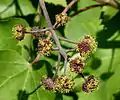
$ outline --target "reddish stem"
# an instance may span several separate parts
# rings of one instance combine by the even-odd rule
[[[80,13],[93,8],[100,7],[102,7],[109,4],[94,4],[96,5],[92,5],[85,8],[81,9],[78,11],[72,14],[70,17],[73,17],[79,14]]]

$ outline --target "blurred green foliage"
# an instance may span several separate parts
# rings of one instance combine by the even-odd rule
[[[57,34],[68,38],[72,40],[78,41],[83,38],[83,35],[90,34],[96,37],[98,42],[98,48],[96,52],[92,57],[88,59],[87,65],[84,71],[84,74],[93,74],[99,77],[100,82],[99,89],[91,93],[87,94],[81,91],[81,87],[82,81],[81,77],[80,77],[75,74],[71,73],[74,77],[76,82],[76,87],[72,92],[68,94],[64,94],[54,93],[44,90],[41,88],[35,92],[31,94],[29,93],[38,87],[40,83],[41,78],[45,75],[52,76],[57,62],[57,56],[55,52],[49,57],[41,57],[39,61],[33,67],[33,69],[29,68],[32,66],[28,63],[34,59],[36,55],[36,41],[30,35],[26,36],[24,40],[19,42],[12,37],[12,27],[16,24],[23,24],[27,26],[33,26],[38,25],[43,27],[46,26],[45,21],[43,16],[39,18],[40,23],[35,21],[39,7],[38,6],[39,0],[0,0],[0,100],[120,100],[120,60],[120,11],[111,7],[107,6],[100,8],[101,7],[91,9],[81,13],[76,16],[72,17],[71,19],[65,26],[58,29]],[[68,0],[46,0],[46,6],[50,15],[52,21],[54,24],[54,16],[62,11],[70,1]],[[79,0],[79,2],[73,6],[73,7],[68,13],[70,15],[76,11],[87,6],[97,3],[91,0]],[[65,48],[70,48],[74,47],[62,42]]]

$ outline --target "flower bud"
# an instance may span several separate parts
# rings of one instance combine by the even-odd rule
[[[38,52],[42,55],[46,55],[47,56],[51,53],[53,45],[51,41],[52,40],[46,39],[41,39],[40,41],[39,39],[38,48]]]
[[[85,83],[83,83],[82,88],[82,90],[88,93],[94,91],[98,86],[99,82],[97,78],[92,75],[90,76],[86,79]]]
[[[69,93],[73,88],[75,84],[74,80],[70,77],[62,75],[61,76],[57,76],[59,77],[55,80],[56,86],[56,91],[60,92],[61,93]]]
[[[79,57],[72,59],[70,62],[70,68],[71,72],[80,73],[81,73],[84,68],[85,64],[86,61],[81,57]]]
[[[48,77],[49,78],[44,78],[41,80],[42,82],[43,87],[48,90],[53,90],[54,92],[55,86],[56,86],[54,81],[50,78]]]
[[[21,24],[18,24],[14,26],[12,30],[13,34],[13,35],[16,39],[21,41],[21,40],[25,39],[24,38],[25,33],[24,35],[25,32],[25,26]]]
[[[58,27],[67,23],[69,19],[69,18],[66,13],[59,13],[61,14],[57,14],[55,17],[57,25],[57,27]]]
[[[97,45],[97,43],[93,37],[89,35],[86,35],[88,36],[84,36],[86,37],[78,43],[77,46],[77,51],[79,51],[81,56],[84,57],[88,56],[96,51]]]

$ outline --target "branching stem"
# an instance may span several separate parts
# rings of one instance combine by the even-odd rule
[[[60,37],[58,37],[59,39],[70,43],[77,44],[77,42],[70,40],[66,38]]]
[[[26,31],[25,33],[31,34],[32,33],[40,33],[51,30],[51,28],[47,27],[49,28],[42,29],[38,29],[34,31]]]
[[[94,4],[96,5],[92,5],[85,8],[79,10],[71,15],[70,17],[74,17],[74,16],[78,15],[78,14],[90,9],[98,7],[102,7],[106,5],[109,5],[107,4]]]
[[[68,5],[62,12],[63,13],[67,13],[67,11],[79,0],[72,0]]]
[[[37,91],[42,85],[41,83],[38,87],[37,85],[37,89],[36,87],[34,90],[27,94],[28,95],[30,95]]]
[[[52,34],[56,44],[59,49],[60,54],[64,57],[66,63],[66,61],[67,55],[63,48],[62,48],[60,43],[58,37],[53,29],[53,27],[48,14],[44,1],[45,0],[39,0],[41,8],[42,8],[46,21],[48,25],[48,27],[51,27],[52,28],[51,31]],[[65,68],[66,66],[65,65],[67,64],[64,64],[64,69],[67,69]]]
[[[55,78],[58,73],[60,65],[61,57],[60,52],[58,55],[58,60],[55,73],[53,77],[53,80]]]
[[[38,62],[39,58],[40,58],[40,54],[38,52],[38,54],[34,60],[32,61],[31,65],[36,64],[34,63]]]
[[[86,82],[86,79],[84,75],[82,74],[84,73],[79,73],[79,74]]]

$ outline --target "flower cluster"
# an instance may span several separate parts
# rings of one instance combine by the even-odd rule
[[[88,93],[94,91],[98,86],[99,82],[97,78],[92,75],[90,76],[86,79],[85,83],[83,83],[82,88],[82,90]]]
[[[78,58],[75,58],[70,61],[70,70],[73,72],[77,73],[81,73],[84,68],[85,64],[85,62],[86,62],[84,58],[80,57],[76,57]]]
[[[54,91],[56,86],[54,81],[49,77],[47,78],[42,78],[41,83],[42,81],[42,84],[45,89]]]
[[[66,13],[59,13],[61,14],[57,14],[55,17],[57,25],[57,27],[58,27],[67,23],[69,19],[69,18]]]
[[[53,45],[50,39],[41,39],[40,41],[39,39],[38,48],[38,52],[42,55],[46,55],[47,56],[51,53]]]
[[[45,89],[54,91],[62,93],[69,93],[73,88],[75,84],[74,80],[70,77],[62,75],[60,76],[58,76],[53,82],[53,79],[49,78],[44,78],[42,79],[42,83]]]
[[[60,77],[59,75],[55,82],[56,84],[56,91],[60,92],[61,93],[66,93],[70,92],[73,88],[75,84],[74,80],[70,77],[62,75]]]
[[[79,43],[75,43],[77,46],[78,47],[74,49],[81,54],[77,57],[70,59],[69,63],[70,71],[80,75],[85,79],[85,81],[82,86],[82,90],[88,93],[93,91],[94,90],[98,87],[98,83],[99,83],[97,78],[92,75],[87,78],[86,79],[82,73],[86,65],[88,55],[89,57],[90,55],[90,54],[94,53],[97,47],[97,43],[93,37],[89,35],[86,35]],[[50,31],[49,30],[43,31],[45,32],[41,31],[41,32],[35,30],[40,30],[40,27],[25,28],[25,26],[21,24],[17,24],[19,25],[15,25],[12,31],[13,31],[13,35],[17,40],[21,40],[24,39],[25,33],[28,33],[33,32],[32,35],[33,36],[38,39],[38,53],[41,55],[47,56],[51,54],[52,50],[54,50],[53,46],[53,42],[51,40],[51,36],[52,36]],[[71,77],[64,74],[65,75],[61,75],[55,76],[55,78],[54,79],[49,77],[45,78],[44,76],[41,81],[44,88],[44,89],[52,91],[54,91],[62,93],[68,93],[74,89],[75,83],[75,82]],[[66,14],[61,14],[63,13],[56,15],[56,19],[57,25],[58,26],[65,24],[68,20],[68,18]]]
[[[21,40],[20,41],[24,39],[25,33],[24,35],[25,31],[25,26],[21,24],[18,24],[14,26],[12,30],[13,34],[13,38],[14,36],[17,40]]]
[[[79,54],[83,57],[86,57],[95,52],[97,47],[97,43],[93,37],[89,35],[88,35],[86,36],[85,36],[83,40],[80,41],[77,45],[77,51],[81,53]]]
[[[77,0],[70,2],[70,4],[60,13],[55,16],[55,23],[52,27],[52,24],[49,18],[44,2],[44,0],[42,1],[40,1],[41,7],[43,11],[44,15],[44,16],[49,27],[45,28],[42,28],[38,26],[35,26],[30,28],[26,28],[24,25],[20,24],[15,25],[12,30],[13,32],[13,36],[18,40],[23,40],[25,35],[27,34],[31,34],[32,37],[33,35],[33,39],[36,39],[38,44],[37,45],[38,54],[36,58],[31,62],[31,66],[32,65],[38,61],[41,55],[47,56],[50,55],[53,50],[58,50],[58,62],[56,67],[56,71],[53,77],[54,78],[47,77],[43,77],[41,80],[42,85],[46,90],[53,91],[61,93],[68,93],[74,89],[75,83],[74,79],[72,77],[68,76],[67,75],[66,70],[68,58],[67,52],[75,52],[79,53],[79,56],[74,58],[70,59],[69,63],[70,71],[75,73],[79,75],[83,78],[85,82],[82,85],[82,90],[88,93],[93,91],[97,88],[99,83],[97,78],[92,75],[87,77],[87,78],[83,76],[83,71],[85,68],[87,60],[88,57],[95,52],[97,47],[97,43],[93,37],[89,35],[85,36],[81,41],[77,42],[72,41],[65,38],[58,37],[54,30],[60,26],[65,25],[68,21],[71,18],[67,16],[67,12],[69,8],[70,9],[73,4],[77,2]],[[63,48],[61,44],[60,45],[60,41],[63,41],[75,44],[76,48],[70,49],[66,49],[65,46]],[[58,72],[60,68],[59,66],[61,65],[62,57],[64,58],[64,73],[61,74],[63,75],[59,75]],[[53,43],[55,42],[56,47],[54,48],[53,49],[54,44]],[[51,41],[51,40],[53,36],[54,42]],[[72,14],[71,16],[73,16]]]
[[[84,84],[83,82],[82,89],[82,90],[88,93],[91,92],[97,88],[99,83],[97,78],[92,75],[90,76],[86,79],[82,73],[84,68],[85,68],[86,62],[87,62],[87,58],[90,54],[94,53],[97,47],[97,43],[93,37],[89,35],[88,35],[86,36],[85,36],[83,40],[82,40],[78,43],[77,44],[77,50],[80,54],[78,57],[71,59],[69,63],[70,71],[73,72],[74,72],[80,75],[84,78],[85,82]]]

